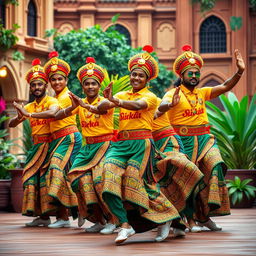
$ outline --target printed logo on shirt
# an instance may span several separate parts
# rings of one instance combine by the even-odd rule
[[[96,121],[94,122],[90,120],[89,122],[83,121],[81,122],[81,126],[87,128],[95,127],[99,126],[99,121]]]
[[[204,113],[204,108],[195,108],[195,110],[190,109],[186,109],[183,114],[183,117],[188,117],[196,115],[199,115]]]
[[[131,113],[121,113],[120,116],[120,121],[124,120],[137,119],[141,118],[141,113],[135,112],[136,113],[129,112]]]
[[[46,125],[53,121],[55,119],[35,119],[37,120],[32,120],[30,123],[31,127]]]

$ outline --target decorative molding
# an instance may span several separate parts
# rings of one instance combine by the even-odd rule
[[[176,40],[176,36],[174,27],[171,24],[167,23],[162,23],[157,30],[157,48],[162,50],[163,51],[168,52],[175,48],[176,46],[175,44]]]

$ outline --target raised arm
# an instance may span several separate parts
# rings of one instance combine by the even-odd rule
[[[54,118],[55,116],[55,115],[59,109],[59,108],[60,107],[55,105],[50,107],[49,110],[43,111],[44,112],[35,113],[31,113],[27,112],[25,108],[18,104],[19,103],[14,102],[14,105],[17,110],[21,112],[23,116],[27,117],[31,117],[41,119],[45,119]]]
[[[240,79],[245,69],[245,65],[242,57],[239,51],[236,49],[234,53],[236,61],[236,65],[238,69],[236,73],[230,78],[226,80],[223,84],[218,85],[212,88],[211,97],[212,98],[218,97],[220,95],[231,90],[238,82]]]
[[[168,111],[171,107],[173,107],[179,103],[180,99],[179,93],[180,89],[180,87],[177,87],[175,90],[175,91],[172,98],[172,102],[169,101],[164,99],[160,104],[160,105],[158,109],[158,111],[163,113]]]
[[[105,107],[110,107],[108,108],[115,107],[121,107],[130,110],[137,110],[146,109],[148,106],[146,102],[142,100],[134,101],[132,101],[122,100],[112,96],[112,83],[110,83],[105,89],[103,93],[105,98],[107,98],[110,103],[110,104],[105,103]],[[103,108],[102,105],[101,107]]]
[[[92,113],[99,114],[105,114],[107,113],[106,109],[105,111],[99,111],[97,107],[98,106],[89,105],[91,104],[86,104],[82,99],[70,92],[71,97],[73,97],[73,99],[77,101],[78,104],[82,107],[86,109]]]
[[[12,118],[9,123],[9,127],[13,128],[15,127],[24,121],[27,118],[16,108],[16,104],[18,103],[14,102],[13,105],[15,108],[17,112],[17,116]]]

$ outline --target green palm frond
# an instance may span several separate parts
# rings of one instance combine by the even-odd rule
[[[103,90],[107,87],[110,82],[113,82],[113,95],[121,91],[126,91],[132,88],[130,84],[130,79],[128,75],[126,75],[122,77],[118,78],[120,77],[117,75],[111,75],[110,77],[106,69],[104,69],[104,72],[105,78],[101,84],[100,94],[102,95]]]
[[[234,93],[230,92],[226,98],[225,94],[220,96],[220,100],[224,108],[224,112],[210,102],[207,102],[207,110],[209,121],[212,126],[211,131],[215,136],[223,158],[229,169],[252,169],[256,168],[256,97],[256,93],[249,104],[248,96],[243,97],[240,103]]]
[[[27,155],[28,151],[32,148],[33,144],[32,137],[32,132],[28,119],[26,119],[23,123],[23,136],[22,140],[23,144],[23,150],[26,155]]]
[[[104,81],[101,83],[100,94],[101,96],[103,91],[107,86],[108,86],[110,82],[113,82],[113,95],[114,95],[119,92],[124,91],[130,90],[132,88],[130,84],[130,77],[127,75],[119,78],[119,76],[117,75],[111,75],[110,77],[106,69],[104,69],[104,73],[105,77]],[[115,109],[114,116],[114,129],[118,129],[119,125],[119,109]]]

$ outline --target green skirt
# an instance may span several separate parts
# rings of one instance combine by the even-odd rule
[[[103,200],[105,193],[110,193],[120,198],[123,202],[125,208],[127,212],[127,216],[130,224],[134,223],[134,214],[129,214],[129,211],[136,211],[141,218],[141,222],[135,225],[144,225],[143,219],[158,224],[164,223],[167,221],[174,220],[181,225],[180,228],[184,228],[183,224],[179,222],[181,218],[178,212],[171,202],[162,193],[154,175],[153,166],[153,159],[155,155],[154,143],[153,140],[147,139],[141,140],[126,140],[113,143],[109,150],[107,151],[103,173]]]
[[[162,152],[164,156],[162,160],[158,161],[157,166],[158,171],[155,175],[157,179],[163,193],[173,204],[179,212],[189,217],[193,217],[194,207],[194,201],[196,196],[195,189],[203,177],[203,175],[197,166],[188,159],[184,152],[182,141],[178,135],[174,135],[157,140],[155,143],[158,149]]]
[[[102,180],[103,164],[105,157],[105,155],[111,143],[109,140],[105,142],[98,143],[92,144],[88,144],[82,147],[77,155],[69,173],[68,172],[68,177],[71,183],[72,189],[76,193],[78,201],[78,207],[80,216],[87,219],[92,222],[100,222],[104,218],[108,220],[116,221],[114,216],[110,212],[107,206],[104,202],[102,198],[102,188],[103,184]]]
[[[230,214],[230,206],[228,192],[225,181],[225,176],[227,168],[223,161],[216,143],[214,136],[211,134],[204,134],[206,135],[192,136],[180,136],[182,140],[184,147],[186,153],[191,161],[196,164],[204,175],[203,181],[199,184],[198,188],[199,192],[197,200],[195,219],[201,222],[206,221],[209,217],[214,216],[221,216]]]
[[[47,157],[49,145],[49,143],[41,143],[33,145],[28,154],[23,172],[22,180],[23,184],[23,188],[24,192],[22,208],[22,215],[31,216],[40,216],[42,213],[41,208],[41,199],[42,195],[40,192],[40,176],[41,168],[44,162]]]
[[[76,132],[60,138],[55,140],[50,143],[49,148],[50,153],[44,164],[44,170],[43,170],[40,182],[41,182],[41,189],[43,193],[44,197],[42,199],[42,209],[43,213],[54,212],[57,210],[60,205],[70,208],[74,208],[74,213],[77,206],[77,199],[75,193],[72,191],[70,183],[67,178],[67,174],[73,162],[81,147],[82,143],[82,138],[80,133]]]

